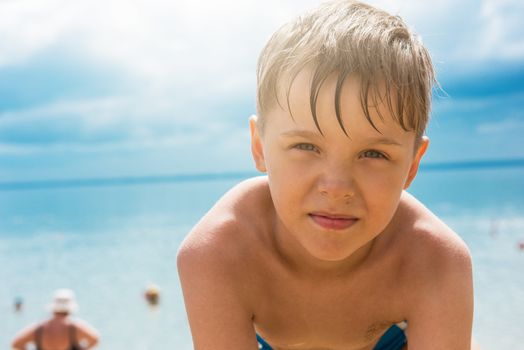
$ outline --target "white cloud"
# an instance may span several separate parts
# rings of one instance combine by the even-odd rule
[[[68,31],[68,29],[75,25],[75,20],[78,16],[77,9],[73,6],[71,2],[64,0],[48,0],[44,1],[34,0],[23,0],[19,1],[14,1],[0,2],[0,67],[10,65],[17,64],[39,51],[59,42]]]
[[[0,114],[0,128],[16,124],[31,123],[40,120],[46,120],[53,122],[67,118],[80,119],[85,118],[85,124],[94,127],[112,122],[123,117],[122,113],[111,113],[117,110],[122,110],[125,106],[129,104],[131,99],[128,97],[110,97],[87,100],[73,100],[57,101],[44,105],[34,107],[30,107],[6,112]]]
[[[524,32],[522,29],[522,24],[524,20],[524,2],[517,0],[483,0],[480,16],[483,25],[478,35],[479,53],[484,56],[490,58],[517,59],[524,58]]]
[[[438,62],[466,62],[473,64],[478,61],[487,60],[518,60],[524,58],[524,31],[521,26],[524,21],[524,2],[517,0],[462,0],[459,5],[456,1],[447,0],[431,2],[412,0],[377,0],[371,2],[393,13],[398,13],[421,34],[426,44],[430,46],[431,51]]]
[[[476,6],[468,11],[461,10],[461,16],[464,20],[463,26],[458,25],[451,28],[458,33],[453,37],[456,42],[451,52],[449,57],[456,61],[468,62],[473,65],[476,61],[518,61],[524,59],[524,32],[521,25],[524,20],[524,3],[518,0],[484,0],[477,2]]]
[[[509,111],[520,110],[521,101],[524,101],[524,93],[519,92],[498,95],[496,94],[475,96],[474,94],[464,97],[445,96],[435,98],[432,109],[445,112],[461,111],[459,112],[469,111],[477,113],[481,112],[481,113],[497,107],[499,112],[496,116],[500,119],[500,113],[506,113]]]
[[[480,124],[476,127],[476,132],[484,136],[493,136],[494,134],[503,135],[508,135],[512,134],[521,135],[524,133],[524,119],[515,116],[504,119],[491,122],[487,122]]]
[[[162,89],[176,82],[180,85],[208,89],[220,81],[219,86],[238,84],[240,75],[253,74],[257,54],[270,33],[286,19],[299,12],[305,5],[298,2],[291,5],[275,1],[261,2],[252,0],[243,2],[231,1],[175,1],[157,0],[153,1],[97,0],[88,1],[40,0],[19,0],[0,4],[0,66],[14,65],[53,45],[60,45],[94,63],[123,70],[128,75],[139,79],[144,89],[149,90]],[[246,79],[242,79],[242,88],[245,88]]]
[[[231,0],[217,2],[212,0],[198,1],[137,0],[132,2],[124,0],[97,0],[85,1],[63,0],[20,0],[0,3],[0,66],[16,64],[53,45],[60,45],[94,63],[122,70],[128,75],[137,78],[142,88],[153,91],[172,86],[209,90],[220,93],[223,86],[234,86],[236,92],[241,91],[254,83],[254,71],[257,55],[268,37],[287,20],[323,1],[319,0],[281,2],[276,0],[263,1],[249,0],[240,2]],[[454,1],[446,0],[431,3],[409,0],[402,1],[376,0],[371,3],[403,16],[423,37],[428,44],[437,47],[444,47],[451,51],[465,42],[451,40],[472,34],[485,37],[481,28],[471,27],[475,18],[481,16],[478,1],[463,1],[459,9]],[[487,22],[492,23],[494,38],[506,38],[511,31],[515,32],[519,11],[512,14],[513,21],[499,21],[507,15],[507,11],[491,10],[493,1],[486,0],[482,10]],[[517,45],[510,45],[506,51],[519,51]],[[511,10],[520,5],[510,4],[502,8]],[[514,34],[514,39],[518,42],[520,34]]]
[[[254,100],[255,84],[255,64],[259,51],[272,33],[287,20],[324,0],[265,1],[249,0],[244,1],[140,0],[14,0],[0,2],[0,69],[5,70],[29,61],[39,53],[59,48],[89,64],[122,73],[129,81],[129,91],[105,98],[49,101],[44,105],[0,113],[0,129],[42,123],[63,126],[65,121],[79,133],[90,134],[112,132],[123,137],[106,140],[57,140],[46,145],[0,143],[0,154],[26,154],[76,152],[82,153],[181,147],[182,143],[193,145],[214,139],[228,151],[248,141],[238,126],[232,126],[233,122],[214,112],[213,105],[223,101]],[[519,26],[524,11],[517,1],[465,0],[458,7],[456,1],[446,0],[429,3],[416,0],[373,0],[373,4],[400,15],[421,35],[426,43],[437,52],[437,58],[447,57],[468,62],[498,56],[505,58],[524,57],[521,46],[523,33]],[[478,132],[487,132],[490,126],[483,126]]]
[[[203,95],[237,94],[254,85],[254,73],[256,58],[267,38],[285,21],[323,1],[319,0],[281,2],[276,0],[263,1],[249,0],[240,2],[231,0],[220,1],[162,0],[93,0],[89,1],[61,0],[17,0],[0,3],[0,67],[18,64],[53,45],[62,47],[94,64],[123,71],[126,76],[136,79],[134,88],[152,92],[174,89],[194,93],[200,90]],[[520,27],[523,16],[523,5],[516,1],[485,0],[481,5],[478,1],[464,0],[459,9],[454,1],[446,0],[431,3],[409,0],[374,0],[373,4],[400,15],[422,35],[425,42],[437,51],[437,58],[462,57],[464,53],[480,56],[524,57],[524,36]]]
[[[4,144],[0,143],[0,155],[22,156],[44,154],[44,155],[55,154],[81,154],[81,153],[102,155],[109,152],[136,151],[143,151],[166,150],[176,148],[184,148],[201,144],[211,135],[204,134],[200,135],[179,135],[159,138],[155,137],[145,137],[139,140],[134,140],[106,142],[97,142],[96,144],[81,142],[61,142],[43,146],[30,144]]]
[[[170,122],[180,126],[187,124],[200,127],[211,122],[212,118],[197,118],[190,120],[186,116],[190,111],[192,100],[187,103],[168,96],[154,95],[131,95],[114,96],[86,99],[53,101],[47,104],[34,107],[21,108],[0,113],[0,129],[18,125],[28,125],[44,121],[51,123],[57,123],[69,120],[74,120],[83,125],[88,131],[113,127],[122,123],[130,125],[143,123],[152,125]],[[195,105],[193,111],[208,111]]]
[[[55,135],[51,140],[35,141],[22,136],[10,142],[0,142],[0,155],[14,155],[76,153],[99,153],[123,151],[139,151],[203,146],[208,142],[224,143],[225,147],[230,148],[231,137],[223,137],[238,132],[235,122],[214,118],[212,113],[202,118],[187,118],[188,111],[177,109],[177,105],[167,98],[141,100],[141,96],[135,97],[126,96],[85,100],[55,102],[47,105],[7,112],[0,114],[0,133],[6,135],[13,130],[19,132],[28,128],[39,133],[47,133]],[[247,126],[239,126],[247,130]]]

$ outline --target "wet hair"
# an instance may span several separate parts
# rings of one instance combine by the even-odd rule
[[[259,116],[259,125],[262,133],[265,123],[265,114],[277,104],[282,107],[284,102],[290,112],[289,95],[294,79],[303,69],[310,68],[312,72],[310,91],[310,107],[315,124],[322,134],[316,112],[317,98],[322,85],[328,77],[333,75],[337,77],[334,101],[336,114],[340,126],[347,136],[347,130],[342,121],[340,110],[340,97],[343,84],[347,76],[357,76],[360,82],[360,100],[365,116],[373,127],[378,131],[370,115],[370,107],[385,102],[392,116],[405,131],[415,131],[418,140],[423,134],[429,119],[432,89],[436,82],[430,55],[418,36],[413,33],[399,16],[395,16],[366,4],[354,1],[336,0],[324,4],[310,12],[284,25],[272,36],[260,54],[257,67],[257,112]],[[282,101],[279,97],[282,91],[286,100]],[[379,112],[379,117],[384,118]]]

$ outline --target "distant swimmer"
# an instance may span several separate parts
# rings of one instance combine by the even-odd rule
[[[73,290],[68,289],[59,289],[55,291],[52,302],[47,306],[53,315],[49,319],[26,328],[20,331],[14,338],[11,345],[14,350],[25,350],[29,344],[33,344],[36,349],[41,350],[68,349],[66,350],[86,350],[93,349],[98,343],[99,338],[98,333],[95,329],[86,322],[79,319],[73,319],[69,316],[78,309]]]
[[[489,233],[490,231],[490,236],[493,237],[497,236],[498,234],[499,229],[498,228],[498,221],[496,219],[492,219],[491,222],[490,228]]]
[[[144,296],[146,300],[149,304],[153,306],[158,305],[160,297],[160,291],[158,286],[154,284],[150,284],[146,289],[145,293],[144,291]]]
[[[23,299],[21,297],[17,296],[14,301],[14,311],[18,313],[22,311],[23,307]]]
[[[524,241],[520,241],[518,244],[518,247],[520,251],[524,251]]]

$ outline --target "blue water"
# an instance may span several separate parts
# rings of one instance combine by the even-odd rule
[[[100,349],[115,350],[142,350],[158,348],[192,349],[176,268],[176,251],[181,241],[190,228],[236,180],[230,180],[93,187],[77,187],[0,191],[0,329],[0,348],[8,348],[9,341],[20,328],[48,316],[44,307],[55,288],[70,287],[76,291],[80,308],[77,315],[95,325],[102,335]],[[524,252],[517,248],[518,241],[524,241],[524,168],[429,171],[420,173],[410,190],[461,235],[470,247],[473,256],[476,299],[474,333],[483,349],[519,349],[524,342],[521,326],[524,322]],[[150,281],[161,287],[161,305],[156,309],[147,308],[141,295]],[[12,304],[17,295],[24,299],[24,311],[18,314],[13,312]]]

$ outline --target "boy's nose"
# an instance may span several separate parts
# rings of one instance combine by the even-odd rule
[[[354,180],[350,172],[346,169],[338,169],[330,168],[325,171],[319,180],[318,189],[322,196],[335,200],[349,200],[353,198],[355,194]]]

